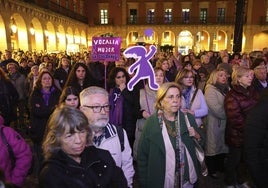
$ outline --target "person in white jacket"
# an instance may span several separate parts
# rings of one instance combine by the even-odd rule
[[[83,90],[80,94],[80,105],[81,103],[80,109],[87,117],[89,121],[89,125],[90,125],[93,131],[93,142],[95,146],[99,148],[108,150],[111,154],[115,161],[117,166],[122,168],[123,171],[128,183],[128,187],[132,187],[133,182],[133,178],[135,171],[134,172],[133,162],[132,151],[130,146],[128,140],[125,130],[123,130],[124,141],[124,145],[122,146],[118,130],[119,130],[116,126],[109,123],[109,111],[110,107],[108,97],[108,92],[104,89],[100,87],[92,86]]]

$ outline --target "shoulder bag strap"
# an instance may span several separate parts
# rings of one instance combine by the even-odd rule
[[[194,92],[193,96],[190,102],[190,109],[192,105],[198,91],[198,88],[196,88]]]

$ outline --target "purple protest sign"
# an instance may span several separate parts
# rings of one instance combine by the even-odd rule
[[[97,61],[103,60],[104,61],[117,61],[121,58],[120,57],[121,37],[93,37],[92,40],[92,60]]]

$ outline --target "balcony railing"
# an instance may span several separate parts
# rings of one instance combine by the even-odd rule
[[[84,23],[88,24],[88,18],[77,13],[64,7],[60,6],[60,5],[49,0],[24,0],[24,2],[31,3],[31,4],[35,4],[43,8],[48,9],[56,13],[58,13],[64,16],[66,16],[68,17]]]
[[[114,25],[114,19],[110,18],[107,20],[107,23],[102,23],[100,19],[95,18],[94,21],[94,25]]]
[[[131,18],[126,19],[129,20],[126,22],[130,25],[146,25],[150,24],[159,25],[166,25],[164,24],[172,25],[176,25],[180,24],[181,25],[201,24],[222,25],[231,25],[235,23],[235,17],[227,17],[223,18],[213,17],[207,17],[206,19],[202,19],[201,21],[200,17],[192,17],[188,18],[180,17],[174,17],[170,19],[169,19],[162,17],[147,18],[145,17],[139,17],[135,19]]]

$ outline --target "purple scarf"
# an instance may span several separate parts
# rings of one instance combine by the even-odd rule
[[[50,87],[52,88],[47,92],[42,89],[41,90],[42,96],[45,102],[46,106],[50,105],[49,104],[49,100],[51,93],[55,91],[55,88],[54,87]]]
[[[123,97],[119,88],[115,88],[111,90],[109,98],[109,102],[111,106],[110,112],[109,115],[110,123],[114,124],[115,125],[122,126],[123,112]]]

